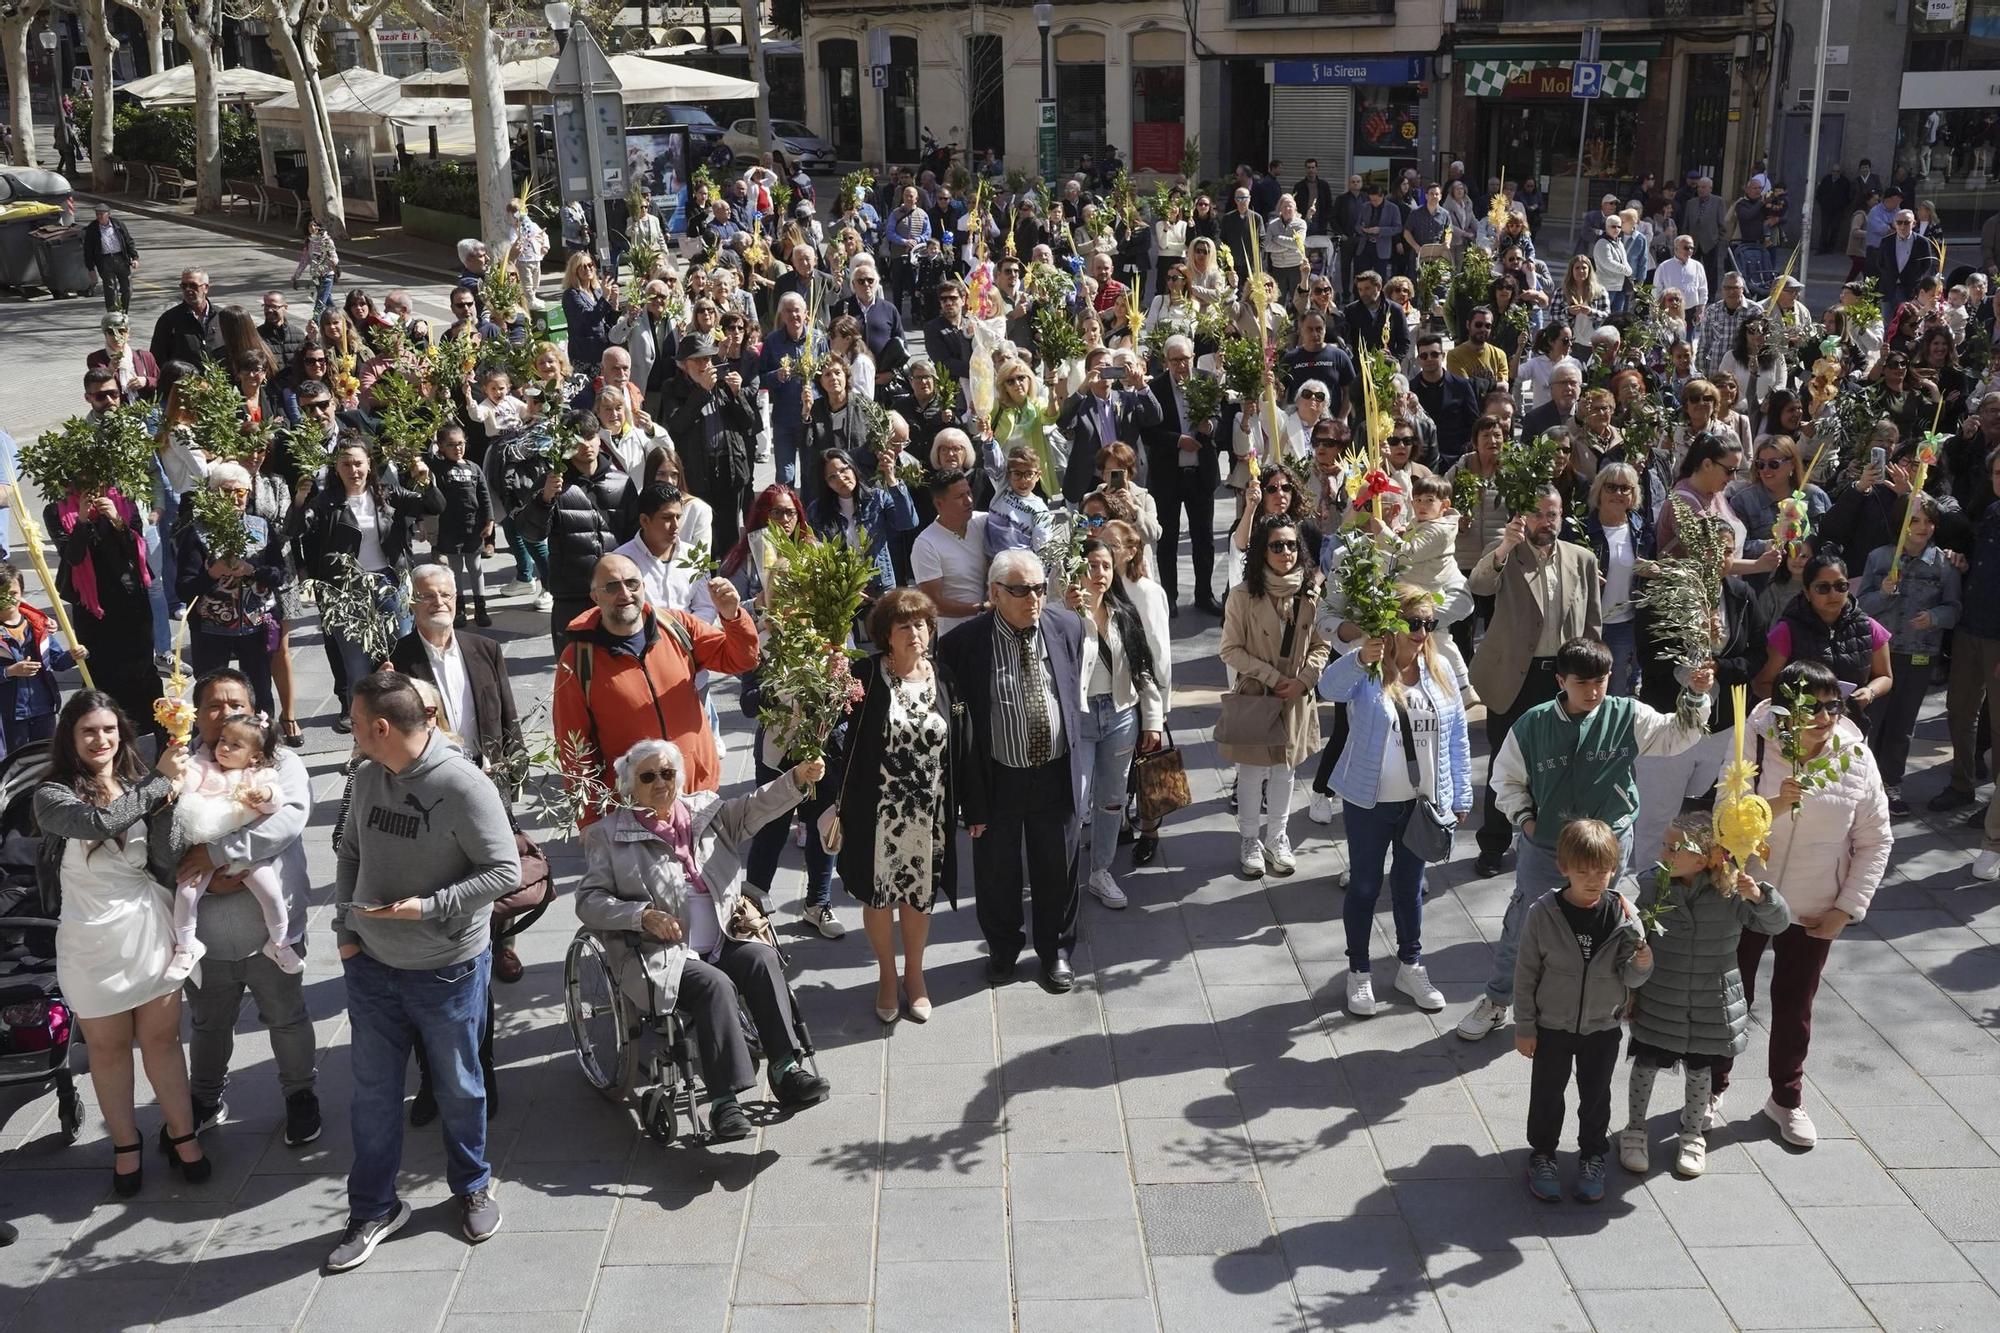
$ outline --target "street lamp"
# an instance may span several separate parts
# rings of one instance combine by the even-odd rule
[[[1038,169],[1042,176],[1052,179],[1057,171],[1057,109],[1051,94],[1051,83],[1049,39],[1052,22],[1053,4],[1038,3],[1033,6],[1034,19],[1040,35],[1041,63],[1041,96],[1038,109]]]
[[[53,29],[44,29],[38,35],[38,39],[41,46],[45,51],[54,51],[58,44],[58,37]]]
[[[1051,96],[1050,85],[1049,37],[1052,25],[1053,4],[1039,3],[1033,6],[1034,20],[1040,35],[1041,63],[1041,98],[1046,101]]]
[[[544,18],[555,35],[559,55],[564,50],[572,20],[572,6],[559,0],[554,0],[543,7]]]

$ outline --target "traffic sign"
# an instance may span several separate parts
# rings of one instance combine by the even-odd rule
[[[1571,93],[1573,98],[1589,100],[1598,98],[1602,91],[1604,66],[1601,62],[1578,61],[1572,66]]]

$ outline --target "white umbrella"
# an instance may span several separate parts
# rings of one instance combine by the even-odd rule
[[[129,94],[149,106],[191,105],[194,100],[194,71],[192,65],[182,65],[119,86],[116,91]],[[215,90],[218,101],[262,101],[290,90],[292,86],[290,79],[247,68],[233,68],[220,71],[215,78]]]
[[[628,102],[682,102],[753,99],[760,95],[759,85],[752,81],[620,52],[608,58],[621,81],[623,99]],[[546,93],[556,69],[556,57],[538,56],[507,62],[500,66],[503,86],[507,93]],[[463,68],[446,71],[423,71],[401,80],[403,88],[413,91],[464,90],[469,84]]]

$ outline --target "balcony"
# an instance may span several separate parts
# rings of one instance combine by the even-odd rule
[[[1578,24],[1598,22],[1638,21],[1672,23],[1736,20],[1750,17],[1752,0],[1456,0],[1456,21],[1463,26],[1492,27],[1504,24]]]
[[[1228,15],[1231,22],[1252,22],[1303,18],[1316,19],[1349,20],[1357,24],[1389,24],[1395,21],[1396,0],[1229,0]]]

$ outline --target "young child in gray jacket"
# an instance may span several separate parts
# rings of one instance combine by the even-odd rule
[[[1658,962],[1651,982],[1634,996],[1631,1018],[1629,1120],[1618,1136],[1620,1162],[1639,1175],[1649,1170],[1647,1113],[1658,1072],[1683,1065],[1686,1081],[1674,1172],[1685,1179],[1701,1175],[1705,1168],[1705,1132],[1722,1124],[1720,1095],[1711,1095],[1713,1069],[1746,1049],[1749,1008],[1737,962],[1739,941],[1745,928],[1774,936],[1790,926],[1790,909],[1774,885],[1759,883],[1743,871],[1722,865],[1709,812],[1690,811],[1669,823],[1661,860],[1640,898],[1640,918],[1657,943]]]
[[[1578,1167],[1572,1195],[1582,1203],[1602,1201],[1612,1078],[1620,1047],[1620,1021],[1630,989],[1641,986],[1652,972],[1653,957],[1629,894],[1612,887],[1624,858],[1619,839],[1605,822],[1585,818],[1565,825],[1557,839],[1556,862],[1567,883],[1538,899],[1525,918],[1516,966],[1515,1013],[1516,1049],[1533,1061],[1527,1132],[1531,1153],[1527,1179],[1532,1196],[1544,1202],[1559,1202],[1562,1194],[1556,1158],[1572,1066],[1578,1091]]]

